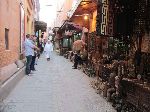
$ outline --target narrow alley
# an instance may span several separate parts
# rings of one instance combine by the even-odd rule
[[[40,59],[37,66],[36,67],[37,72],[36,70],[31,76],[26,76],[21,80],[3,103],[4,103],[3,110],[3,112],[115,112],[115,111],[108,102],[95,92],[95,90],[90,86],[90,82],[88,77],[81,71],[72,69],[72,63],[68,60],[60,56],[53,52],[52,56],[51,61],[46,61],[45,57],[43,55]]]

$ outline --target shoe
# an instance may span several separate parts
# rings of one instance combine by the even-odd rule
[[[71,68],[74,69],[78,69],[76,68]]]
[[[25,74],[28,76],[34,76],[34,73],[29,73],[31,74]]]
[[[38,71],[35,69],[33,70],[31,71]]]
[[[27,74],[25,75],[30,76],[32,74]]]
[[[79,71],[81,68],[82,67],[78,67]]]

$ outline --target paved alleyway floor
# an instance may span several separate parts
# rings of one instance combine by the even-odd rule
[[[95,90],[90,86],[90,81],[88,77],[83,73],[80,70],[72,69],[72,65],[73,65],[70,61],[54,53],[53,53],[51,57],[51,61],[46,61],[45,57],[43,56],[42,56],[39,61],[37,66],[36,64],[36,70],[32,76],[25,76],[17,85],[4,102],[4,108],[3,112],[116,112],[108,102],[103,98],[100,95],[96,94]]]

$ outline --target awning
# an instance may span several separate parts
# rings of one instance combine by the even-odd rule
[[[81,31],[83,30],[83,27],[80,25],[73,23],[75,22],[70,22],[66,20],[63,24],[59,29],[59,31],[64,32],[68,30],[72,30]]]
[[[68,22],[65,24],[71,25],[76,29],[78,29],[82,31],[83,29],[84,28],[80,25],[76,24],[72,22]]]

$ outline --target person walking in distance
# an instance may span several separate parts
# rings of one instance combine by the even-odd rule
[[[53,50],[53,45],[51,41],[49,40],[48,40],[44,48],[45,55],[47,59],[48,62],[50,59],[50,55]]]
[[[26,38],[26,39],[24,43],[25,50],[26,62],[26,70],[25,68],[26,75],[30,75],[31,71],[30,67],[31,65],[32,60],[32,56],[34,56],[34,49],[39,50],[38,47],[37,47],[32,43],[32,39],[29,33],[28,35],[27,33]]]

